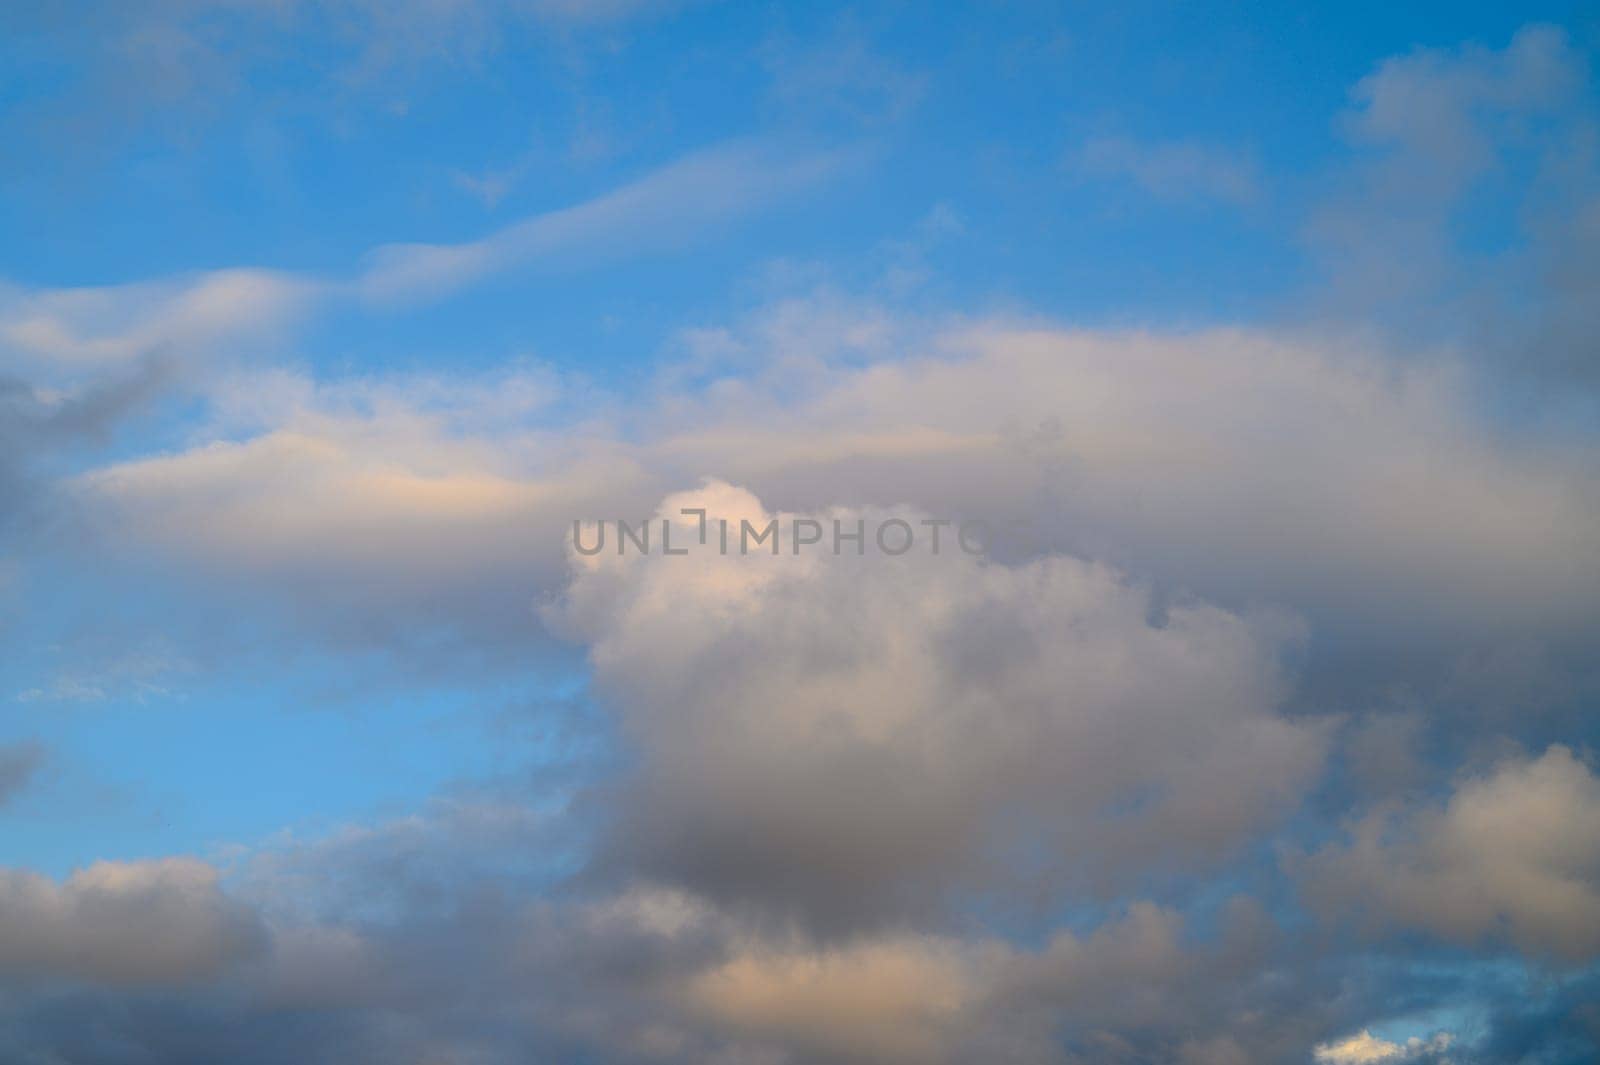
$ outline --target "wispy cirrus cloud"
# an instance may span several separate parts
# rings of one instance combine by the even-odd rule
[[[5,14],[9,31],[58,63],[61,74],[21,116],[38,124],[99,131],[108,140],[153,127],[182,132],[214,123],[226,103],[252,96],[254,81],[284,77],[288,54],[323,95],[332,92],[346,102],[387,108],[417,92],[427,73],[469,65],[501,50],[510,41],[546,38],[571,42],[586,34],[613,34],[694,4],[696,0],[321,0],[165,0],[133,6],[97,0],[74,0],[45,9],[21,9]],[[291,49],[295,41],[317,41],[317,47]]]
[[[1089,140],[1077,151],[1073,164],[1085,176],[1127,180],[1158,200],[1173,203],[1201,203],[1212,201],[1238,206],[1250,204],[1261,195],[1259,169],[1248,154],[1219,145],[1196,141],[1140,141],[1122,137],[1102,137]]]
[[[85,288],[33,289],[12,285],[0,288],[0,350],[50,369],[81,370],[159,356],[176,358],[218,353],[281,329],[331,304],[354,299],[371,306],[437,300],[486,277],[535,263],[556,270],[591,267],[641,252],[671,248],[817,186],[849,162],[848,152],[800,149],[772,142],[748,141],[727,144],[689,155],[588,201],[525,218],[467,243],[393,244],[376,248],[344,276],[249,268],[223,269],[160,281]]]
[[[841,153],[792,151],[775,144],[754,142],[722,146],[684,158],[614,191],[578,205],[528,218],[476,241],[453,244],[398,244],[377,248],[352,284],[357,294],[378,301],[437,297],[485,276],[520,264],[560,257],[591,264],[615,257],[618,253],[670,246],[711,225],[736,218],[810,188],[838,169],[847,157]]]

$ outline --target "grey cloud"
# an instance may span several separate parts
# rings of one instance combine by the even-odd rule
[[[1367,142],[1393,145],[1438,169],[1438,176],[1463,174],[1488,165],[1493,151],[1492,130],[1485,128],[1484,119],[1519,112],[1549,111],[1570,103],[1583,88],[1584,60],[1559,26],[1532,25],[1521,28],[1502,51],[1469,44],[1458,49],[1421,49],[1385,60],[1350,91],[1355,106],[1346,119],[1352,134]]]
[[[1479,378],[1463,368],[1268,331],[1142,334],[834,315],[799,300],[723,346],[759,369],[644,409],[620,404],[580,424],[559,414],[564,383],[518,374],[471,382],[236,379],[209,390],[214,434],[186,452],[115,463],[74,481],[75,497],[141,562],[152,549],[198,582],[249,588],[296,610],[296,638],[394,641],[408,624],[461,627],[466,648],[496,641],[525,669],[530,601],[573,585],[558,620],[586,642],[628,750],[560,797],[442,805],[414,817],[261,848],[227,881],[189,861],[97,867],[60,883],[20,871],[0,877],[0,1057],[25,1062],[484,1065],[540,1060],[767,1063],[974,1061],[1297,1065],[1365,1028],[1443,1010],[1482,1019],[1449,1053],[1455,1062],[1575,1062],[1593,1059],[1599,802],[1593,770],[1564,746],[1464,775],[1435,803],[1421,797],[1450,766],[1514,737],[1583,729],[1584,689],[1561,674],[1594,651],[1600,527],[1592,439],[1538,424],[1523,436],[1483,412]],[[665,492],[710,474],[748,484],[772,508],[1042,518],[1032,541],[990,560],[600,560],[569,575],[560,548],[573,517],[642,516]],[[1535,30],[1502,52],[1427,53],[1386,66],[1358,93],[1354,132],[1415,170],[1389,174],[1366,224],[1443,169],[1465,182],[1500,151],[1495,116],[1561,110],[1571,56],[1557,37]],[[138,299],[33,293],[11,303],[11,342],[61,364],[134,356],[228,318],[164,312],[207,290],[205,278]],[[1431,660],[1438,684],[1358,711],[1342,748],[1358,800],[1379,805],[1293,868],[1320,924],[1306,922],[1269,852],[1332,830],[1321,771],[1324,728],[1285,709],[1348,705],[1294,681],[1293,659],[1332,644],[1331,672],[1354,660],[1380,691],[1405,680],[1408,655]],[[463,279],[653,220],[701,159],[685,170],[464,247],[392,249],[369,279]],[[11,388],[12,431],[40,448],[91,435],[140,394]],[[1580,707],[1572,719],[1521,713],[1547,701]],[[719,507],[757,509],[756,500],[714,485]],[[1212,908],[1236,880],[1263,896]],[[1570,262],[1574,306],[1589,274]],[[1269,599],[1306,621],[1253,607]]]
[[[1331,920],[1352,923],[1373,934],[1398,929],[1418,929],[1463,944],[1506,942],[1523,951],[1578,962],[1600,955],[1600,779],[1566,747],[1553,746],[1537,759],[1509,759],[1484,774],[1463,778],[1443,806],[1421,805],[1396,811],[1381,808],[1352,826],[1351,841],[1318,851],[1296,867],[1304,891]]]
[[[1314,211],[1306,230],[1312,247],[1326,262],[1331,285],[1311,297],[1343,318],[1366,318],[1402,332],[1412,343],[1451,345],[1501,371],[1501,387],[1517,394],[1533,393],[1540,405],[1576,401],[1565,386],[1577,382],[1589,387],[1579,404],[1587,411],[1599,366],[1592,344],[1597,277],[1588,239],[1600,184],[1592,143],[1596,113],[1586,58],[1559,27],[1534,25],[1522,28],[1504,48],[1423,49],[1387,60],[1355,86],[1344,126],[1361,152],[1346,173],[1342,191]],[[1518,207],[1518,226],[1501,251],[1488,253],[1464,240],[1472,189],[1491,176],[1505,186]]]
[[[386,618],[416,615],[426,588],[430,616],[499,600],[498,619],[561,584],[561,538],[573,519],[645,514],[663,492],[710,475],[740,482],[788,509],[819,509],[843,500],[908,502],[933,515],[1034,521],[1022,554],[1059,551],[1102,560],[1231,606],[1273,601],[1305,615],[1317,639],[1336,634],[1357,652],[1379,642],[1389,656],[1507,638],[1571,637],[1600,595],[1600,492],[1591,473],[1593,444],[1578,434],[1522,439],[1494,430],[1480,412],[1473,378],[1456,366],[1401,366],[1374,353],[1262,333],[1225,331],[1189,335],[1107,334],[988,325],[924,338],[940,355],[847,369],[807,360],[638,409],[618,405],[583,423],[531,406],[520,425],[495,414],[514,379],[486,381],[445,404],[390,386],[381,405],[340,409],[316,385],[243,440],[107,467],[79,479],[80,498],[128,533],[127,549],[153,548],[223,576],[266,577],[278,592],[319,604],[348,584],[352,596],[393,595],[366,610]],[[387,532],[378,548],[366,533],[378,521]]]
[[[179,990],[149,986],[150,960],[141,963],[137,989],[11,981],[0,994],[0,1056],[19,1061],[151,1062],[340,1065],[509,1065],[530,1059],[628,1063],[775,1062],[791,1065],[854,1065],[1001,1060],[1037,1065],[1232,1065],[1305,1065],[1315,1045],[1333,1045],[1366,1025],[1442,1006],[1497,1001],[1488,1030],[1466,1031],[1449,1056],[1458,1063],[1498,1063],[1515,1046],[1522,1055],[1564,1052],[1576,1062],[1595,1041],[1583,1026],[1584,978],[1547,977],[1524,987],[1499,958],[1481,969],[1407,955],[1390,944],[1377,958],[1313,935],[1246,896],[1213,910],[1135,901],[1117,904],[1082,927],[1008,941],[982,925],[929,930],[910,924],[824,941],[686,891],[642,880],[601,890],[556,872],[567,863],[559,820],[512,816],[505,806],[449,803],[391,823],[356,827],[311,843],[283,841],[242,859],[231,878],[231,904],[261,915],[272,931],[260,947],[218,969],[181,968],[195,982]],[[198,921],[215,883],[201,874],[176,894],[186,905],[146,926],[173,938],[172,917]],[[48,927],[63,944],[83,943],[88,928]]]
[[[21,529],[46,520],[47,504],[55,500],[60,483],[51,476],[62,457],[84,453],[105,442],[112,430],[150,402],[165,386],[171,369],[163,360],[153,358],[79,383],[70,388],[42,390],[17,377],[0,374],[0,537],[17,534]]]
[[[217,122],[223,102],[247,97],[257,80],[279,71],[286,39],[316,37],[325,43],[311,63],[319,93],[335,87],[338,112],[387,105],[424,91],[424,73],[495,53],[507,36],[526,30],[559,35],[572,46],[585,30],[617,31],[631,22],[671,13],[695,0],[429,0],[169,0],[131,6],[98,0],[72,0],[48,8],[7,10],[3,15],[8,32],[61,56],[60,86],[20,114],[40,126],[46,143],[63,152],[82,148],[51,144],[55,128],[94,131],[96,143],[119,146],[142,133],[188,131]]]
[[[42,747],[33,743],[0,744],[0,809],[5,806],[25,789],[37,775],[45,760],[45,753]]]
[[[690,557],[579,559],[563,616],[588,642],[598,690],[621,718],[625,739],[643,759],[638,779],[623,791],[610,860],[678,881],[722,901],[784,906],[824,928],[938,908],[950,889],[1007,890],[1015,883],[1064,882],[1103,890],[1133,871],[1214,861],[1254,831],[1289,813],[1319,768],[1318,730],[1275,715],[1285,687],[1277,659],[1294,630],[1249,622],[1204,604],[1175,604],[1153,625],[1147,596],[1105,567],[1054,557],[1016,567],[981,563],[957,552],[884,557],[723,556],[691,545]],[[764,526],[767,516],[752,496],[724,484],[668,498],[658,513],[674,519],[683,506]],[[832,511],[819,517],[852,524],[860,511]]]
[[[188,858],[141,862],[99,862],[59,882],[25,871],[0,871],[0,977],[38,982],[53,978],[125,986],[160,986],[194,982],[217,975],[225,966],[250,954],[261,942],[261,932],[251,911],[222,894],[214,868]]]
[[[1600,1019],[1594,1004],[1600,1001],[1600,973],[1591,970],[1575,978],[1556,982],[1548,992],[1528,999],[1516,994],[1507,994],[1497,999],[1488,1037],[1483,1043],[1481,1060],[1487,1063],[1510,1061],[1578,1063],[1593,1058],[1600,1046]]]

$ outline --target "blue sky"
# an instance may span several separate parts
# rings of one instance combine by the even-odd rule
[[[0,12],[0,1045],[18,1061],[178,1061],[243,1053],[222,1031],[247,1030],[284,994],[300,1044],[333,1061],[500,1062],[536,1046],[560,1060],[894,1061],[1010,1051],[1021,1061],[1575,1061],[1600,1046],[1591,1004],[1600,945],[1600,783],[1593,766],[1600,516],[1595,430],[1600,21],[1588,5],[749,4],[633,0],[168,0]],[[990,561],[735,577],[666,560],[586,567],[563,547],[572,521],[645,516],[685,491],[741,513],[1043,518],[1040,537]],[[558,996],[471,1015],[423,975],[449,973],[511,1001],[576,958],[634,969],[644,936],[683,999],[588,975],[599,1032]],[[1146,1016],[1126,1016],[1076,984],[1075,964],[1166,989]],[[318,962],[348,967],[365,992],[319,1029]],[[84,940],[11,942],[42,905]],[[102,1045],[58,1030],[75,1011],[128,1024]],[[863,994],[886,1011],[804,1031]],[[146,916],[196,957],[140,947]],[[515,965],[483,944],[537,940]],[[117,1013],[148,978],[150,1016]],[[1496,988],[1537,986],[1516,1010]]]
[[[1346,150],[1336,123],[1351,87],[1381,58],[1423,46],[1502,42],[1523,24],[1551,20],[1584,32],[1577,5],[1535,9],[1452,5],[1400,14],[1347,5],[1277,15],[1208,5],[1176,11],[1156,5],[1117,14],[1020,4],[984,10],[718,8],[707,4],[648,18],[650,33],[605,21],[557,29],[535,19],[483,31],[441,25],[436,55],[408,41],[386,68],[358,74],[385,42],[272,35],[273,22],[207,34],[204,21],[187,45],[210,61],[155,79],[111,23],[12,14],[8,136],[15,146],[6,178],[7,275],[37,285],[105,284],[236,264],[339,274],[373,246],[397,240],[468,240],[507,220],[579,202],[693,151],[751,136],[857,150],[866,156],[848,174],[774,217],[707,238],[699,248],[701,288],[657,294],[662,274],[634,299],[659,299],[682,315],[715,313],[728,297],[728,279],[784,257],[847,267],[946,203],[980,233],[944,271],[967,300],[1015,299],[1072,314],[1147,313],[1152,303],[1176,317],[1258,312],[1297,266],[1295,221]],[[1073,151],[1094,138],[1198,142],[1261,170],[1260,202],[1245,212],[1219,210],[1197,191],[1166,207],[1070,168]],[[1223,276],[1199,291],[1180,280],[1201,262]],[[522,341],[559,348],[563,334],[539,333]],[[583,277],[582,293],[614,289]],[[1224,238],[1231,255],[1208,254]],[[103,135],[71,139],[84,126]]]

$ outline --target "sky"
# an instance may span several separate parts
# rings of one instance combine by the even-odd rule
[[[0,1060],[19,1065],[509,1065],[513,1063],[1578,1065],[1600,1055],[1600,16],[1587,4],[741,4],[700,0],[179,0],[0,5]],[[720,550],[695,515],[778,531],[778,549]],[[631,551],[617,529],[649,520],[654,551]]]

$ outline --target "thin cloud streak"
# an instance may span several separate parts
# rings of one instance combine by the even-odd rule
[[[363,257],[363,265],[346,279],[256,268],[230,268],[160,281],[90,288],[33,290],[0,285],[0,350],[49,371],[73,373],[159,354],[192,356],[288,327],[314,313],[350,301],[375,310],[441,299],[490,276],[539,262],[560,269],[589,267],[627,255],[676,247],[710,229],[757,212],[824,182],[853,158],[849,151],[800,149],[768,141],[733,142],[689,155],[594,199],[520,220],[477,240],[451,244],[398,244],[381,246]]]

